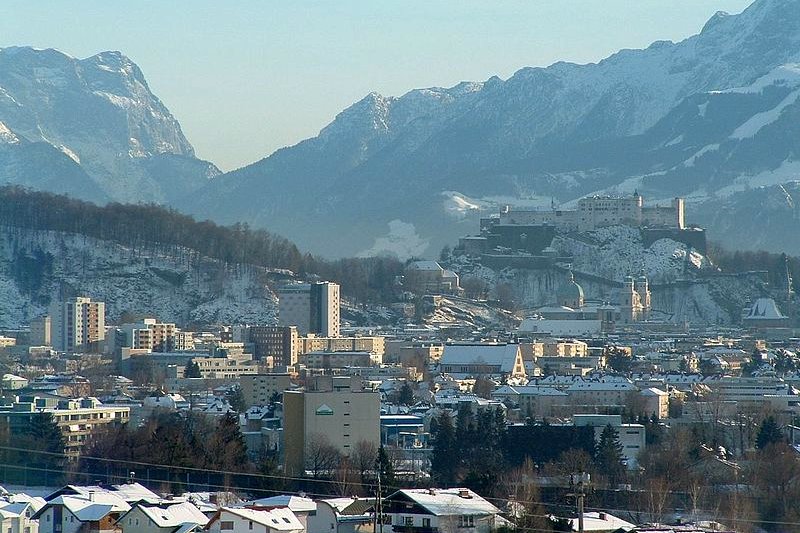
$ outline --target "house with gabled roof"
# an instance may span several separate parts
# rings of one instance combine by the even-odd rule
[[[449,344],[445,346],[440,361],[440,372],[457,376],[483,377],[494,376],[504,376],[510,378],[526,378],[526,372],[522,352],[519,344],[485,343],[476,344]]]
[[[90,491],[86,494],[62,494],[48,500],[46,504],[32,518],[39,520],[39,533],[77,533],[81,531],[90,531],[98,533],[112,533],[118,531],[116,524],[118,520],[122,515],[130,510],[131,506],[120,496],[107,491],[99,492]]]
[[[187,500],[182,500],[141,501],[134,504],[131,509],[120,517],[117,524],[123,533],[191,533],[201,530],[210,519],[195,505]]]
[[[0,532],[7,533],[38,533],[38,522],[33,517],[37,511],[43,507],[45,503],[42,498],[28,496],[27,494],[4,494],[0,499]],[[0,493],[4,490],[0,487]]]
[[[432,489],[400,489],[383,500],[381,512],[387,517],[382,528],[382,533],[488,533],[504,525],[509,525],[508,521],[500,516],[500,510],[492,504],[468,488]]]
[[[261,509],[230,507],[221,507],[206,525],[205,530],[215,533],[305,533],[305,529],[294,513],[289,508]]]
[[[309,498],[302,496],[287,494],[282,494],[274,496],[263,498],[246,502],[243,507],[266,510],[277,508],[287,508],[292,511],[306,530],[309,516],[316,514],[318,506],[317,502]]]
[[[372,533],[374,525],[374,513],[375,503],[374,499],[342,497],[338,498],[322,499],[317,501],[317,513],[309,518],[307,529],[309,533]]]

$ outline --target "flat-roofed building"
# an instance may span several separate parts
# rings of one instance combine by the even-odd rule
[[[299,283],[286,285],[278,289],[279,303],[279,326],[297,326],[298,330],[301,335],[313,333],[328,337],[338,337],[340,333],[340,290],[338,284],[330,282],[318,282],[314,283]]]
[[[349,455],[362,440],[377,447],[380,443],[380,396],[378,392],[363,390],[360,378],[320,376],[310,382],[308,390],[285,391],[283,395],[284,409],[284,445],[286,474],[295,475],[327,467],[314,459],[321,446],[328,445],[345,455]]]
[[[248,407],[253,406],[268,405],[276,393],[280,399],[283,392],[291,387],[291,378],[289,373],[270,373],[262,374],[243,375],[240,379],[240,383],[245,402]]]

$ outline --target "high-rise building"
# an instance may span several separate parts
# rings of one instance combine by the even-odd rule
[[[56,301],[50,307],[52,346],[58,350],[68,352],[80,352],[92,349],[93,345],[105,339],[105,303],[91,300],[87,297],[78,297],[65,301]]]
[[[330,446],[344,455],[350,455],[362,440],[377,447],[380,443],[380,396],[378,392],[363,390],[359,377],[341,376],[318,376],[305,391],[287,391],[283,392],[284,412],[284,432],[285,468],[287,474],[297,475],[321,466],[313,464],[320,450]]]
[[[298,354],[298,328],[293,325],[286,326],[249,326],[248,340],[253,346],[253,355],[256,360],[263,361],[272,356],[272,364],[274,368],[281,368],[293,365],[297,362]]]
[[[52,341],[51,335],[52,325],[51,325],[51,316],[44,316],[35,318],[31,320],[29,342],[33,346],[50,346]]]
[[[140,349],[161,352],[170,352],[176,349],[176,337],[179,330],[174,323],[162,323],[152,318],[146,318],[139,322],[123,324],[117,328],[117,333],[115,343],[117,348],[125,348]]]
[[[312,333],[327,337],[338,337],[340,333],[340,292],[338,284],[330,282],[316,282],[285,285],[278,290],[279,300],[279,325],[284,326],[296,325],[300,335],[306,335]]]

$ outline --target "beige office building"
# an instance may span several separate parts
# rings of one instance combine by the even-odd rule
[[[276,393],[280,395],[291,386],[291,379],[289,373],[270,373],[266,374],[244,375],[240,377],[240,383],[245,402],[248,407],[259,405],[268,405],[272,396]]]
[[[284,391],[284,434],[285,470],[288,475],[300,475],[313,467],[310,460],[315,447],[322,443],[330,443],[343,455],[349,455],[360,441],[365,441],[378,447],[380,443],[380,398],[378,392],[363,390],[360,379],[347,376],[319,376],[310,383],[308,391]]]

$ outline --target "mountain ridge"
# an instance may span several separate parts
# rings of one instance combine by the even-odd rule
[[[104,51],[81,60],[55,49],[37,49],[30,47],[7,47],[0,49],[0,120],[7,135],[33,143],[43,143],[68,156],[80,170],[73,168],[55,188],[34,178],[41,165],[21,152],[19,143],[5,143],[5,158],[0,154],[0,177],[4,182],[52,190],[95,201],[105,200],[174,202],[220,173],[214,165],[197,159],[177,120],[150,89],[141,68],[119,51]],[[165,154],[184,159],[182,165],[173,162],[169,176],[164,176],[151,160],[161,158]],[[85,174],[94,186],[88,187],[83,179],[75,179],[78,174]],[[13,167],[8,159],[17,161]]]
[[[341,112],[318,135],[233,172],[225,174],[205,186],[191,202],[191,210],[204,216],[216,211],[223,222],[241,215],[256,225],[267,225],[297,241],[300,245],[328,255],[346,255],[374,249],[374,243],[386,236],[389,223],[414,224],[409,237],[429,244],[416,250],[419,255],[432,253],[461,234],[474,231],[475,219],[453,217],[445,206],[449,190],[480,200],[493,197],[550,198],[565,202],[638,179],[654,198],[694,191],[646,177],[665,170],[668,160],[648,159],[645,143],[665,127],[661,121],[699,95],[746,85],[773,70],[800,59],[800,4],[799,0],[757,1],[738,15],[714,15],[700,33],[679,42],[658,41],[641,50],[622,50],[598,62],[582,65],[560,61],[548,67],[524,67],[506,80],[458,84],[449,88],[414,89],[399,97],[385,97],[373,92]],[[681,170],[674,183],[691,182],[697,190],[706,179]],[[621,164],[605,154],[614,150],[625,160],[630,153],[635,164]],[[734,180],[762,163],[736,167]]]

